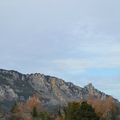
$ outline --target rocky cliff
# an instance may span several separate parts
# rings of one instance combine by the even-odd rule
[[[6,101],[10,102],[9,103],[14,101],[15,100],[25,100],[27,99],[34,94],[37,94],[44,105],[53,105],[64,104],[70,101],[78,100],[82,99],[86,99],[91,95],[100,99],[106,99],[107,95],[101,92],[94,88],[95,87],[91,84],[89,84],[83,88],[80,87],[75,85],[74,84],[69,82],[65,82],[64,80],[54,77],[44,75],[39,73],[31,74],[22,74],[16,71],[10,70],[9,71],[7,70],[0,69],[0,99],[1,103]]]
[[[36,94],[39,99],[41,102],[41,104],[51,110],[56,108],[56,106],[62,106],[72,101],[87,100],[91,96],[96,99],[103,100],[107,99],[110,96],[96,89],[91,83],[85,86],[84,88],[77,86],[70,82],[66,82],[63,80],[55,77],[44,75],[39,73],[31,74],[23,74],[16,71],[10,70],[6,70],[0,69],[0,99],[1,107],[7,110],[9,110],[9,109],[14,102],[15,101],[25,101],[31,96],[35,94]],[[115,101],[118,105],[120,103],[115,99],[114,98],[114,103]]]

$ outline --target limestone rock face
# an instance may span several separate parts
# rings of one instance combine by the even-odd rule
[[[91,83],[87,85],[83,88],[87,91],[88,91],[88,95],[91,96],[93,96],[100,99],[100,100],[104,100],[109,97],[109,96],[102,92],[96,89],[92,84],[93,83]]]
[[[62,106],[66,104],[71,101],[87,100],[90,96],[91,96],[98,99],[103,100],[107,99],[110,96],[96,89],[91,83],[82,88],[82,87],[77,86],[72,83],[68,82],[66,82],[63,80],[55,77],[49,76],[44,75],[39,73],[31,74],[22,74],[16,71],[10,70],[6,70],[0,69],[0,102],[4,108],[8,108],[12,105],[14,101],[18,100],[19,101],[24,101],[34,94],[36,94],[39,99],[44,107],[46,107],[51,110],[56,108],[56,106]],[[114,99],[116,103],[118,101]],[[107,113],[106,113],[107,115],[109,114]]]
[[[4,85],[5,86],[0,86],[0,101],[7,99],[10,101],[11,101],[18,98],[18,96],[14,91],[11,87],[10,89],[10,86]]]
[[[0,111],[0,120],[8,120],[8,115],[6,114],[1,110]]]

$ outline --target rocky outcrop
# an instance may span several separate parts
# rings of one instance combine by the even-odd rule
[[[34,94],[36,94],[39,99],[44,107],[46,107],[51,110],[56,108],[56,106],[62,106],[68,103],[69,102],[73,101],[86,100],[91,96],[100,100],[104,100],[108,98],[110,96],[96,89],[91,83],[87,85],[83,88],[75,85],[74,84],[69,82],[65,82],[64,80],[54,77],[45,75],[39,73],[31,74],[23,74],[16,71],[10,70],[6,70],[0,69],[0,99],[1,107],[5,108],[5,109],[10,107],[16,100],[19,101],[25,101],[31,96]],[[115,99],[113,100],[117,103],[119,102]]]
[[[4,101],[5,100],[9,101],[14,100],[25,100],[27,99],[35,93],[37,93],[39,97],[44,105],[53,105],[64,104],[70,101],[83,99],[85,100],[91,95],[98,98],[102,99],[106,99],[107,95],[101,92],[94,88],[95,87],[91,84],[89,84],[83,88],[80,87],[75,85],[74,84],[69,82],[65,82],[64,80],[54,77],[44,75],[39,73],[31,74],[22,74],[16,71],[10,70],[11,71],[0,69],[0,101]]]
[[[0,111],[0,120],[8,120],[8,115],[4,112],[1,110]]]
[[[9,85],[3,85],[1,86],[0,87],[0,101],[2,101],[6,99],[7,100],[8,99],[10,101],[14,100],[18,98],[18,96],[14,91],[12,88],[11,89]]]

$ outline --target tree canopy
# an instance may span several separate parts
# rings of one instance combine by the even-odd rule
[[[92,108],[91,104],[90,106],[87,102],[78,103],[80,102],[71,102],[73,103],[69,103],[67,107],[64,108],[64,118],[63,116],[62,120],[99,120],[99,118],[95,112],[96,111]]]

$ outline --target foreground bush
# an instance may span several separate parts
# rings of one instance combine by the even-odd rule
[[[69,103],[67,107],[64,108],[64,115],[62,116],[63,115],[58,115],[56,119],[57,120],[99,120],[99,118],[96,114],[94,109],[93,109],[91,105],[90,105],[86,102],[79,103],[77,102],[71,102],[73,103]]]

